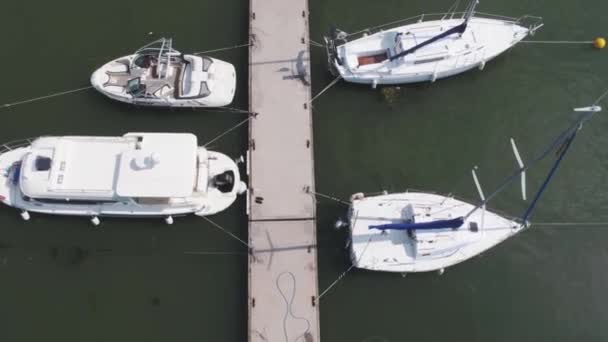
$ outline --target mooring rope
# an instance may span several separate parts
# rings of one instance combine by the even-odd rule
[[[608,222],[532,222],[531,225],[533,227],[545,226],[550,227],[569,227],[576,228],[582,226],[591,226],[600,227],[604,226],[608,227]]]
[[[84,87],[66,91],[59,92],[44,96],[33,98],[28,99],[16,102],[4,104],[0,107],[5,108],[33,102],[37,101],[54,97],[56,97],[73,93],[86,90],[93,88],[93,86],[86,86],[88,87]]]
[[[251,43],[244,43],[246,44],[241,44],[227,47],[209,50],[192,53],[194,55],[206,54],[216,52],[231,50],[240,48],[244,47],[248,47],[254,45]]]
[[[309,186],[308,186],[304,188],[305,192],[314,196],[316,196],[331,200],[345,205],[350,206],[350,203],[339,198],[321,193],[315,192],[311,190]]]
[[[592,41],[545,41],[535,40],[537,41],[529,40],[522,40],[524,41],[520,41],[520,43],[540,44],[591,44],[594,42]]]
[[[308,104],[312,103],[315,100],[320,96],[323,94],[336,84],[341,78],[341,76],[338,76],[331,82],[322,90],[316,95],[308,101]]]
[[[286,311],[283,317],[283,329],[285,340],[285,342],[289,342],[289,337],[287,329],[287,320],[290,315],[294,320],[302,320],[307,323],[307,327],[302,334],[293,341],[296,342],[302,339],[307,340],[305,336],[309,333],[311,325],[310,321],[306,317],[296,316],[293,312],[293,302],[295,298],[297,287],[296,288],[297,283],[295,275],[289,271],[285,271],[278,275],[275,281],[275,285],[280,294],[284,301],[286,306]],[[290,276],[293,284],[292,288],[292,292],[290,298],[284,293],[280,285],[280,279],[285,275]]]
[[[220,139],[227,134],[231,132],[249,121],[257,116],[257,113],[250,113],[250,114],[247,119],[244,120],[235,125],[214,138],[203,145],[203,147],[207,147],[210,144]]]
[[[247,110],[242,109],[234,107],[202,107],[201,109],[205,111],[214,112],[222,112],[233,113],[247,114],[251,113]],[[199,109],[198,107],[191,107],[194,109]]]
[[[309,39],[309,44],[313,46],[320,47],[324,47],[326,46],[322,44],[311,39]]]
[[[240,252],[232,252],[212,251],[184,251],[183,254],[190,255],[248,255],[248,253]]]
[[[336,280],[329,285],[319,296],[319,301],[326,294],[338,283],[357,265],[354,261],[349,268],[338,276]],[[357,264],[359,262],[365,253],[374,236],[373,234],[369,239],[363,251],[357,260]]]
[[[249,252],[250,251],[252,250],[249,244],[221,226],[205,216],[201,216],[202,218],[206,220],[215,227],[219,229],[225,233],[241,243],[248,248]]]

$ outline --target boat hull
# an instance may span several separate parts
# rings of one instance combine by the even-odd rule
[[[523,230],[526,227],[518,222],[489,211],[479,210],[466,219],[461,227],[410,232],[401,230],[390,230],[370,229],[370,226],[403,222],[403,212],[410,204],[416,213],[415,218],[417,223],[438,220],[447,220],[464,216],[476,206],[454,198],[430,193],[416,192],[407,192],[353,199],[349,214],[350,232],[351,241],[350,246],[351,259],[355,267],[375,271],[409,273],[439,271],[467,260],[484,252]]]
[[[179,98],[172,94],[167,94],[156,97],[135,97],[127,93],[123,87],[107,86],[109,79],[108,72],[120,73],[121,67],[121,63],[125,61],[130,63],[137,55],[128,55],[116,59],[102,66],[93,73],[90,80],[92,86],[98,91],[104,95],[114,100],[125,103],[141,106],[164,107],[222,107],[231,104],[235,96],[236,84],[236,72],[235,67],[231,64],[217,59],[209,58],[213,63],[214,82],[220,85],[219,89],[208,96],[200,98],[195,97],[187,98]]]
[[[383,31],[344,43],[331,49],[330,67],[346,81],[359,84],[388,85],[430,82],[460,74],[476,68],[483,69],[487,63],[506,51],[526,37],[532,31],[513,21],[473,17],[470,21],[464,35],[455,34],[421,48],[405,56],[391,60],[392,56],[409,49],[462,23],[460,19],[439,20],[420,22]]]
[[[187,215],[192,214],[203,216],[213,215],[227,209],[235,202],[239,195],[247,188],[240,178],[239,168],[235,161],[224,154],[200,148],[209,161],[204,167],[208,170],[210,177],[228,171],[232,171],[234,185],[230,191],[225,192],[209,187],[205,193],[194,192],[191,197],[179,198],[170,198],[165,201],[157,202],[153,199],[147,201],[143,201],[130,198],[117,198],[111,201],[91,201],[75,200],[69,201],[61,200],[40,200],[29,198],[24,195],[19,185],[20,179],[20,162],[32,149],[30,145],[3,152],[0,156],[0,202],[8,206],[29,212],[53,215],[96,217],[119,217],[152,218]]]

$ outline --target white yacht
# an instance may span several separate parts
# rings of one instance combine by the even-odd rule
[[[246,185],[241,180],[237,163],[225,155],[198,146],[196,135],[184,133],[128,133],[121,137],[75,136],[41,137],[21,145],[5,145],[6,149],[0,155],[0,200],[5,204],[22,210],[22,217],[27,220],[30,212],[61,215],[89,216],[97,226],[103,216],[163,217],[171,225],[174,216],[192,213],[201,216],[211,215],[227,209],[236,200],[237,195],[246,191]]]
[[[325,39],[330,70],[334,74],[349,82],[376,85],[415,83],[420,82],[432,82],[439,79],[459,74],[474,68],[484,69],[486,63],[507,50],[543,26],[541,17],[524,16],[518,19],[474,12],[479,0],[473,0],[465,12],[451,12],[440,14],[423,14],[400,22],[414,22],[405,25],[374,32],[367,30],[360,33],[351,35],[335,29]]]
[[[209,57],[190,54],[183,54],[173,48],[171,39],[162,38],[141,48],[131,55],[120,57],[104,65],[93,73],[91,77],[91,83],[98,91],[115,100],[132,104],[171,107],[219,107],[229,105],[234,97],[236,85],[236,72],[233,65],[223,61]]]
[[[503,182],[489,196],[485,196],[474,169],[473,178],[481,199],[481,204],[472,204],[448,195],[417,191],[408,191],[400,193],[375,195],[356,194],[352,196],[348,219],[350,230],[350,242],[351,258],[355,267],[377,271],[406,273],[436,271],[443,273],[444,269],[478,255],[530,226],[529,218],[543,192],[546,188],[583,123],[602,108],[594,106],[575,110],[583,113],[576,122],[560,135],[543,151],[525,165],[512,138],[511,145],[519,168]],[[553,155],[556,159],[546,178],[522,216],[516,218],[486,209],[487,203],[514,181],[521,180],[522,196],[526,201],[526,187],[525,176],[528,169]]]

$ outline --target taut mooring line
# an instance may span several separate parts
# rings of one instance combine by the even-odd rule
[[[319,301],[326,294],[339,282],[355,267],[356,263],[354,261],[349,268],[338,276],[338,278],[327,287],[319,296]],[[361,260],[366,251],[374,236],[372,235],[369,239],[363,251],[357,260],[357,263]]]
[[[234,252],[214,251],[184,251],[183,254],[190,255],[227,255],[232,256],[239,255],[246,255],[249,253],[239,252]]]
[[[327,91],[337,83],[341,78],[341,76],[338,76],[331,82],[322,90],[310,100],[306,103],[308,104],[312,103],[315,100],[320,96]]]
[[[316,196],[331,200],[344,205],[350,206],[350,203],[339,198],[321,193],[315,192],[311,190],[309,186],[308,186],[304,188],[304,190],[305,192],[314,196]]]
[[[324,47],[324,45],[315,41],[311,39],[308,40],[310,45],[317,47]]]
[[[214,226],[241,243],[247,247],[249,251],[253,251],[249,244],[221,226],[205,216],[201,216],[202,218],[206,220]]]
[[[227,134],[239,127],[248,122],[252,119],[256,117],[257,117],[258,113],[250,113],[249,117],[244,120],[240,122],[236,125],[225,131],[211,140],[204,144],[203,147],[207,147],[210,144],[220,139]]]
[[[246,44],[241,44],[228,47],[221,48],[204,51],[203,51],[192,53],[193,55],[208,54],[206,53],[218,52],[223,51],[236,49],[244,47],[248,47],[254,45],[251,43],[244,43]]]
[[[2,108],[7,108],[19,105],[33,102],[37,101],[54,97],[56,97],[73,93],[86,90],[93,88],[93,86],[86,86],[88,87],[84,87],[66,91],[55,93],[49,95],[33,98],[20,101],[11,103],[4,104],[0,107]]]
[[[541,226],[550,227],[570,227],[575,228],[583,226],[592,227],[604,227],[608,228],[608,222],[531,222],[532,229],[535,227],[543,227]]]
[[[523,40],[519,42],[521,43],[540,44],[592,44],[595,42],[591,41],[542,41],[538,40],[534,41],[530,40]]]

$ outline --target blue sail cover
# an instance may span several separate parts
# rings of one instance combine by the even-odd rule
[[[393,56],[389,58],[392,62],[394,60],[412,53],[419,49],[424,47],[444,38],[456,33],[460,34],[464,33],[467,27],[467,20],[461,24],[450,29],[442,33],[419,44],[411,48]]]
[[[398,223],[379,225],[373,225],[369,226],[369,229],[388,230],[420,230],[443,229],[450,228],[455,229],[460,227],[464,224],[464,220],[463,216],[458,218],[449,220],[442,220],[426,222],[418,223]]]

